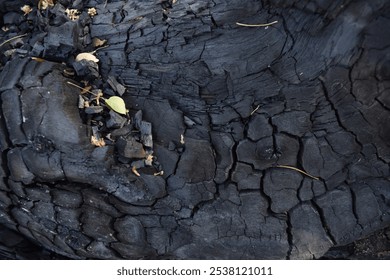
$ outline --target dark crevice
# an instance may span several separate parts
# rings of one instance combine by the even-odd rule
[[[286,230],[288,243],[289,244],[289,248],[287,252],[286,259],[289,260],[291,259],[291,256],[294,245],[292,230],[292,226],[289,212],[287,212],[287,218],[286,222],[287,226]]]
[[[311,200],[311,204],[316,211],[318,212],[322,226],[325,231],[325,232],[330,239],[333,245],[337,245],[337,242],[334,236],[333,236],[329,227],[327,224],[324,212],[320,206],[316,203],[315,199],[313,200]]]

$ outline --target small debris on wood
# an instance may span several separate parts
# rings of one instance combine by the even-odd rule
[[[6,44],[14,40],[27,36],[29,34],[24,34],[16,36],[4,41],[4,42],[0,44],[0,48],[1,47]]]
[[[142,110],[137,111],[133,117],[131,122],[125,102],[121,97],[114,95],[105,99],[103,92],[99,89],[92,90],[92,86],[88,85],[89,81],[85,81],[85,86],[83,87],[69,81],[67,83],[81,90],[79,97],[78,106],[87,116],[88,121],[92,126],[91,144],[96,146],[111,145],[115,145],[117,152],[117,158],[118,162],[131,165],[132,171],[136,176],[141,176],[137,169],[142,168],[152,168],[156,171],[158,171],[157,175],[164,174],[161,171],[161,164],[155,160],[153,153],[152,124],[146,121],[142,120]],[[77,68],[78,64],[95,64],[92,53],[81,53],[73,64],[76,74],[80,76],[80,69]],[[110,76],[106,83],[119,94],[124,94],[126,88],[118,82],[115,77]],[[100,105],[100,99],[104,101],[103,105]],[[105,107],[110,109],[108,113]],[[184,135],[182,139],[184,144]]]
[[[75,21],[79,19],[80,15],[79,16],[80,12],[76,9],[66,9],[65,12],[69,19],[72,19],[70,20]]]
[[[73,69],[64,69],[63,72],[64,76],[68,77],[72,77],[76,74],[75,73]]]
[[[140,177],[141,176],[139,172],[137,170],[135,166],[132,167],[132,171],[136,176]]]
[[[96,37],[95,36],[92,40],[92,43],[93,47],[100,47],[104,45],[107,41],[108,40],[102,40]]]
[[[55,1],[53,0],[39,0],[38,4],[38,8],[42,10],[46,10],[49,6],[50,7],[54,6]]]
[[[105,142],[103,138],[98,139],[94,136],[92,134],[91,139],[91,144],[98,147],[102,147],[105,146]]]
[[[35,61],[40,62],[40,63],[45,61],[45,59],[37,57],[31,57],[31,59]]]
[[[164,171],[161,170],[161,171],[154,173],[154,176],[163,176],[164,172]]]
[[[97,105],[100,105],[100,99],[103,99],[104,100],[103,96],[103,92],[99,89],[98,90],[94,90],[91,92],[94,96],[91,100],[91,101],[95,100]],[[89,89],[88,92],[90,92]]]
[[[184,136],[182,133],[180,139],[180,144],[184,145],[185,143]]]
[[[89,93],[87,92],[94,94],[90,91],[92,87],[93,86],[85,86],[80,93],[80,94],[84,95],[83,94]]]
[[[258,24],[248,24],[237,22],[236,23],[237,25],[245,27],[267,27],[272,25],[278,23],[278,21],[274,21],[270,23]]]
[[[77,62],[83,60],[87,60],[92,61],[96,63],[100,61],[99,60],[97,57],[90,53],[86,52],[82,53],[81,53],[76,56],[75,61]]]
[[[313,179],[318,180],[319,180],[319,178],[309,174],[306,172],[302,170],[292,166],[284,165],[278,165],[274,167],[281,168],[282,168],[294,170],[303,174]]]
[[[88,8],[87,12],[90,17],[95,17],[93,16],[97,15],[97,11],[96,8],[92,7],[93,8]]]
[[[153,162],[153,160],[154,156],[151,154],[149,154],[146,158],[144,162],[146,166],[152,166]]]
[[[249,114],[252,115],[260,108],[260,105],[259,105]]]
[[[23,5],[25,6],[21,7],[21,9],[24,13],[24,16],[28,15],[31,11],[32,13],[33,8],[32,10],[31,6],[27,5]]]

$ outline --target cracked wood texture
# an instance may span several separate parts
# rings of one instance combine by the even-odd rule
[[[3,230],[18,232],[7,246],[11,247],[23,236],[49,251],[73,259],[149,259],[164,258],[187,259],[320,259],[331,248],[346,245],[390,225],[390,183],[389,179],[390,141],[390,3],[384,0],[362,1],[340,0],[332,1],[256,0],[98,1],[56,1],[56,5],[44,11],[36,10],[37,1],[31,1],[34,10],[26,16],[20,9],[26,1],[4,1],[0,3],[2,19],[1,42],[18,35],[27,34],[1,45],[0,85],[1,103],[0,126],[1,167],[0,172],[0,221]],[[115,146],[93,147],[89,142],[90,127],[81,116],[77,106],[79,90],[66,83],[79,78],[63,75],[78,53],[93,51],[92,38],[107,40],[107,47],[96,52],[99,69],[85,76],[94,87],[113,94],[112,77],[126,89],[122,97],[131,111],[142,110],[144,119],[152,124],[154,151],[164,171],[163,177],[140,171],[141,177],[135,176],[127,165],[118,162]],[[273,26],[253,28],[238,26],[235,22],[250,23],[275,22]],[[81,15],[77,21],[70,20],[64,12],[66,8],[77,8]],[[320,179],[316,180],[296,171],[276,166],[294,166]],[[97,15],[91,17],[86,13],[89,7],[96,7]],[[43,58],[43,62],[32,60],[31,56]],[[180,144],[182,134],[185,144]]]

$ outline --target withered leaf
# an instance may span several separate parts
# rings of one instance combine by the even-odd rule
[[[54,2],[56,1],[52,0],[39,0],[38,4],[38,8],[44,10],[48,8],[49,6],[51,6],[49,7],[54,6]]]
[[[139,172],[137,170],[135,166],[132,167],[132,171],[136,176],[140,177],[138,176],[141,176]]]
[[[113,96],[105,100],[106,105],[111,109],[117,113],[125,115],[127,112],[124,100],[120,97],[116,96]]]
[[[96,48],[96,47],[100,47],[104,45],[107,41],[108,40],[102,40],[96,37],[94,37],[92,41],[93,46]]]
[[[75,59],[77,61],[85,60],[89,60],[95,62],[95,63],[99,62],[99,59],[97,57],[90,53],[81,53],[77,55]]]
[[[21,9],[24,13],[25,16],[29,14],[31,11],[32,13],[33,8],[32,10],[31,6],[27,5],[23,5],[25,6],[21,7]]]
[[[102,147],[105,146],[105,142],[103,138],[98,139],[94,136],[91,136],[91,144],[98,147]]]
[[[93,17],[98,14],[97,13],[97,12],[96,8],[92,7],[93,8],[88,8],[87,12],[89,16]]]
[[[44,62],[45,60],[45,59],[37,57],[31,57],[31,59],[36,61],[39,62]]]

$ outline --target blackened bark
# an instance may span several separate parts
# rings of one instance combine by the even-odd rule
[[[2,1],[1,8],[3,20],[0,84],[1,104],[0,127],[1,166],[0,171],[0,223],[51,251],[70,258],[115,259],[119,258],[240,259],[300,259],[321,258],[330,248],[342,246],[389,226],[390,104],[388,90],[390,75],[390,35],[388,30],[390,5],[387,1],[273,1],[205,0],[151,1],[91,1],[72,6],[71,1],[58,1],[54,7],[24,15],[20,10],[25,1]],[[134,120],[152,123],[153,150],[159,162],[152,167],[141,168],[139,177],[131,171],[131,162],[124,159],[113,142],[104,147],[94,147],[90,142],[91,122],[78,107],[80,90],[66,82],[79,83],[84,79],[95,89],[101,89],[106,95],[121,95]],[[107,41],[106,48],[97,50],[98,63],[74,63],[77,53],[94,51],[93,38]],[[65,15],[65,8],[76,8],[81,14],[74,22]],[[243,27],[235,23],[265,23],[279,21],[269,27]],[[86,12],[89,7],[96,7],[97,14],[93,18]],[[155,176],[152,168],[164,171],[163,176]],[[285,167],[294,167],[307,172],[310,176]],[[93,121],[106,123],[104,116]],[[74,67],[78,76],[69,74]],[[118,138],[125,132],[116,130]]]

